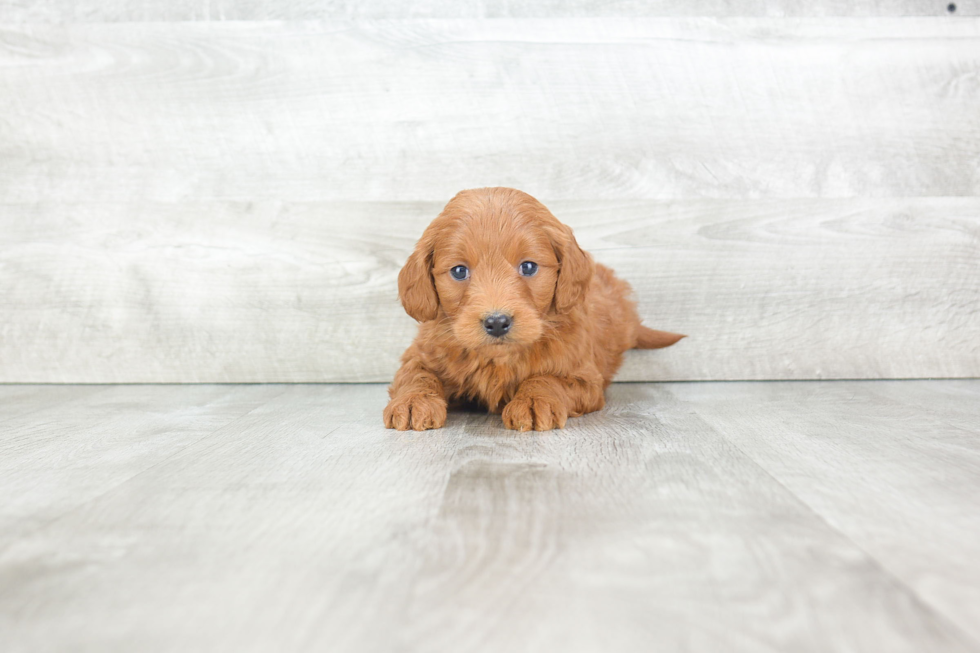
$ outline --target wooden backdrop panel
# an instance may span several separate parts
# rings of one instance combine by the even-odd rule
[[[389,381],[416,328],[397,302],[396,275],[413,244],[442,203],[293,203],[185,202],[181,203],[83,204],[39,203],[1,206],[7,227],[0,236],[0,381],[112,382]],[[650,325],[691,335],[667,351],[630,353],[619,380],[961,377],[980,375],[980,198],[919,199],[724,200],[548,202],[555,213],[574,228],[581,244],[635,286],[641,314]]]
[[[410,2],[395,0],[295,0],[288,2],[271,2],[267,0],[171,0],[164,2],[153,0],[0,0],[0,20],[26,22],[197,21],[248,20],[302,20],[332,18],[487,18],[510,17],[631,16],[931,16],[944,15],[954,17],[980,15],[980,3],[976,0],[957,0],[954,11],[949,11],[949,0],[881,0],[856,2],[848,0],[481,0],[477,2],[454,0],[425,0]]]
[[[577,229],[583,243],[633,283],[650,324],[692,335],[674,350],[631,355],[620,379],[874,378],[978,375],[980,168],[980,20],[973,18],[592,18],[30,25],[0,24],[0,381],[382,381],[390,378],[414,328],[395,298],[395,275],[418,235],[446,200],[463,187],[513,185],[539,197]]]
[[[255,201],[444,201],[463,188],[491,185],[515,186],[547,199],[622,199],[898,196],[975,196],[980,190],[980,83],[980,19],[608,19],[311,22],[305,23],[160,23],[115,25],[7,26],[0,32],[0,112],[4,131],[0,202],[178,201],[212,199]]]

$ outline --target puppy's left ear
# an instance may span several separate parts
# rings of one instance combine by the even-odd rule
[[[423,322],[435,319],[438,313],[439,300],[431,273],[433,250],[433,244],[429,234],[423,234],[417,245],[400,272],[398,278],[399,297],[404,308],[409,315],[419,322]]]
[[[595,272],[595,265],[591,256],[580,248],[571,230],[567,225],[561,224],[557,233],[553,238],[553,246],[558,257],[560,266],[555,294],[555,308],[560,313],[567,312],[584,298]]]

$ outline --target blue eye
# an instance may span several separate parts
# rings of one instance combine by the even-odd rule
[[[538,269],[538,265],[536,263],[529,261],[525,261],[520,264],[519,268],[521,276],[532,276],[536,273]]]
[[[469,269],[465,266],[459,265],[451,268],[450,273],[453,279],[460,281],[467,279],[469,276]]]

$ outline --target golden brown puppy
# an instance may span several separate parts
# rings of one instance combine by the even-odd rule
[[[440,428],[445,424],[448,400],[475,401],[502,415],[505,427],[519,430],[563,428],[567,418],[602,409],[605,391],[628,348],[662,348],[677,342],[682,336],[642,327],[628,285],[578,246],[571,229],[557,220],[540,202],[523,192],[507,188],[486,188],[459,192],[427,228],[400,273],[398,280],[400,299],[407,313],[421,323],[416,339],[402,356],[402,364],[389,390],[391,399],[384,411],[385,426],[399,430]]]

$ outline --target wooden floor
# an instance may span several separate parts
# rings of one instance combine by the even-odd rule
[[[0,386],[0,648],[4,651],[742,651],[980,651],[980,381],[922,381],[618,384],[609,389],[607,410],[571,421],[561,433],[517,434],[503,430],[498,416],[453,413],[445,430],[399,434],[380,427],[386,389],[379,385]]]

